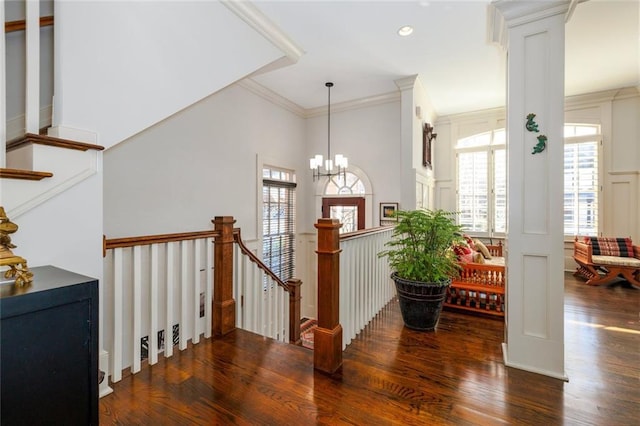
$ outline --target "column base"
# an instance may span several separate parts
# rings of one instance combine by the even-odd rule
[[[342,336],[343,330],[339,323],[333,330],[317,327],[314,333],[314,368],[325,373],[335,373],[342,365]]]

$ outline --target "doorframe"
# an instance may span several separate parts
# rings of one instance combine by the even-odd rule
[[[365,198],[365,228],[373,228],[374,216],[377,212],[373,208],[373,194],[371,182],[366,173],[358,167],[350,163],[348,169],[348,171],[356,175],[363,183],[365,187],[365,194],[351,194],[344,196],[346,197],[357,196]],[[327,177],[319,179],[315,183],[315,217],[322,217],[322,200],[325,196],[324,192],[328,181]]]
[[[322,218],[330,218],[330,208],[333,206],[355,206],[357,209],[357,230],[366,229],[365,217],[366,201],[364,196],[353,196],[349,197],[322,197]]]

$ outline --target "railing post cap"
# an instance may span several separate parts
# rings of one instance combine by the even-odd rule
[[[319,218],[317,223],[313,225],[318,229],[323,228],[337,229],[341,227],[342,225],[338,219],[323,218]]]
[[[236,222],[236,220],[232,217],[234,216],[215,216],[213,220],[211,221],[214,223],[222,223],[227,224],[231,223],[232,224]]]

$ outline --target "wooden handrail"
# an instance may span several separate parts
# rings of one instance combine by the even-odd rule
[[[104,248],[103,255],[106,255],[106,250],[117,248],[131,247],[141,245],[175,242],[185,240],[191,240],[205,238],[214,238],[218,236],[219,232],[215,230],[209,230],[207,231],[198,231],[181,233],[163,234],[129,237],[108,239],[104,238],[103,243]]]
[[[17,20],[15,21],[11,21],[5,22],[5,33],[21,31],[26,29],[26,20]],[[54,16],[44,16],[40,18],[40,27],[53,26],[54,22]]]
[[[340,235],[340,242],[347,240],[360,237],[367,235],[371,235],[379,233],[384,232],[390,229],[393,229],[393,226],[380,226],[382,227],[369,228],[346,233]]]
[[[218,247],[214,252],[215,289],[214,294],[220,295],[220,300],[214,300],[213,326],[214,332],[218,335],[223,335],[235,328],[235,302],[232,298],[232,251],[229,251],[229,242],[238,244],[241,252],[245,255],[289,294],[289,305],[290,309],[289,338],[292,343],[300,343],[300,287],[302,283],[299,279],[292,278],[286,281],[282,280],[245,245],[241,237],[241,228],[228,229],[233,225],[234,221],[232,217],[216,217],[213,222],[217,229],[213,230],[139,236],[107,239],[103,234],[103,257],[106,257],[106,251],[112,249],[207,238],[214,238],[214,242]],[[228,232],[232,232],[232,236],[228,236]]]
[[[31,133],[27,133],[22,137],[7,143],[6,145],[7,153],[29,143],[50,146],[83,151],[92,150],[100,151],[105,150],[103,146],[83,142],[79,142],[61,138],[54,137],[46,135],[40,135]]]
[[[49,172],[42,172],[36,171],[15,169],[5,168],[0,168],[0,178],[14,179],[31,180],[36,180],[38,181],[53,176],[53,174]]]
[[[285,291],[290,292],[289,285],[282,280],[265,264],[245,245],[243,241],[241,236],[241,232],[240,228],[234,228],[233,232],[234,240],[238,245],[241,251],[244,255],[248,256],[250,260],[254,263],[264,272],[271,278],[279,284]]]

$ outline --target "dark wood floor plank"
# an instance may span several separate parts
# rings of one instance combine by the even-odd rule
[[[346,349],[342,369],[333,375],[314,372],[312,352],[304,348],[280,343],[239,330],[221,338],[207,339],[113,385],[114,393],[100,400],[100,424],[221,425],[233,424],[244,425],[498,425],[507,424],[544,425],[635,425],[640,417],[640,327],[638,315],[640,308],[640,291],[621,281],[607,286],[591,287],[567,274],[565,284],[565,339],[567,382],[504,366],[501,347],[505,335],[502,321],[445,311],[436,331],[429,333],[412,331],[403,327],[397,301],[390,303]]]

